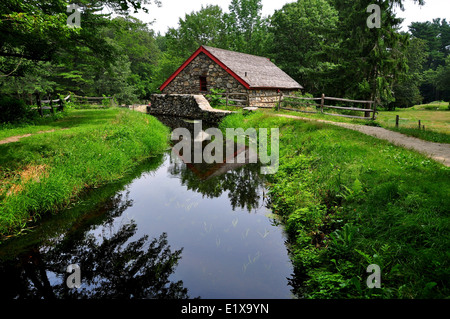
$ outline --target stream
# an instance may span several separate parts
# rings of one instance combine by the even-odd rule
[[[45,218],[28,234],[6,241],[0,248],[0,279],[4,288],[0,293],[1,299],[52,299],[89,298],[93,299],[130,298],[145,299],[149,298],[260,299],[293,299],[293,267],[288,255],[286,243],[287,238],[282,226],[268,207],[268,198],[259,164],[224,165],[206,164],[185,164],[168,150],[167,152],[142,164],[131,174],[118,182],[90,191],[75,205],[57,214]],[[192,121],[162,119],[165,124],[173,128],[183,126],[191,129]],[[69,287],[68,282],[73,276],[71,265],[76,265],[80,281],[78,287]]]

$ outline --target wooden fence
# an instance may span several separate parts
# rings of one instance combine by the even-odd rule
[[[93,101],[102,103],[103,100],[111,100],[111,103],[114,103],[114,98],[112,97],[89,97],[74,95],[73,97],[77,99],[89,101]]]
[[[57,107],[56,107],[58,111],[62,111],[64,107],[64,103],[66,103],[70,98],[74,98],[82,100],[90,101],[94,101],[102,103],[103,100],[111,100],[111,103],[114,103],[114,98],[112,97],[85,97],[76,95],[72,95],[70,94],[66,97],[62,99],[56,99],[54,100],[50,99],[46,100],[42,100],[41,101],[39,93],[38,95],[37,93],[36,98],[37,109],[40,115],[43,116],[43,110],[50,110],[51,114],[55,112],[55,105],[57,105]],[[46,104],[49,106],[44,106],[42,105]]]
[[[425,130],[425,124],[424,126],[421,120],[418,120],[418,129],[420,130],[422,130],[420,129]],[[400,119],[402,119],[398,116],[400,115],[396,115],[395,126],[397,128],[399,128]],[[404,120],[409,121],[409,119],[402,118],[404,119],[401,120]]]
[[[70,99],[71,95],[69,94],[68,96],[63,99],[59,99],[51,100],[53,99],[45,100],[41,100],[39,95],[37,95],[37,99],[36,100],[37,104],[37,108],[40,115],[43,116],[43,110],[47,109],[51,111],[51,113],[54,113],[54,103],[57,103],[58,107],[56,108],[60,111],[62,111],[64,107],[64,103],[68,101]],[[43,104],[47,104],[50,106],[43,106]]]
[[[334,116],[338,116],[350,118],[365,119],[370,119],[375,120],[377,111],[376,110],[376,105],[374,101],[359,100],[355,100],[331,97],[327,97],[323,93],[321,98],[314,98],[298,97],[290,95],[283,95],[278,105],[278,109],[282,109],[300,112],[315,113],[320,113]],[[316,107],[312,110],[303,110],[296,108],[283,107],[283,102],[286,102],[285,97],[292,100],[287,102],[291,104],[299,104]],[[331,109],[349,111],[360,112],[364,112],[364,116],[360,116],[345,114],[334,113],[330,113],[324,112],[324,109]],[[361,104],[365,107],[342,106],[330,105],[326,104],[326,101],[334,101],[344,103]],[[369,114],[372,113],[372,116]]]
[[[279,111],[281,109],[299,112],[310,113],[320,113],[335,116],[362,119],[376,119],[376,104],[374,101],[343,99],[344,98],[327,97],[323,93],[321,97],[317,98],[300,97],[292,95],[286,95],[281,92],[275,95],[252,96],[248,93],[228,93],[219,93],[216,95],[222,95],[223,106],[233,106],[244,107],[255,106],[265,108],[273,108],[275,105]],[[327,109],[360,112],[364,112],[364,116],[360,116],[347,114],[331,113],[323,112]],[[362,104],[364,107],[361,107],[329,105],[326,101],[333,101],[343,103]],[[310,109],[302,109],[294,106],[296,105],[303,105]],[[244,96],[244,99],[229,98],[235,96]],[[238,105],[234,104],[236,102],[240,103]],[[283,106],[287,104],[291,107]],[[233,105],[229,103],[233,101]]]

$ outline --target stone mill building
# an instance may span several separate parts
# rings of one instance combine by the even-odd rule
[[[274,102],[278,101],[276,96],[281,92],[287,94],[304,88],[267,58],[206,46],[201,46],[161,85],[160,90],[163,94],[200,94],[207,95],[211,89],[221,89],[227,93],[247,93],[247,104],[250,106],[274,106],[269,103],[260,103],[261,101]],[[230,95],[230,98],[244,99],[242,95],[234,97]]]

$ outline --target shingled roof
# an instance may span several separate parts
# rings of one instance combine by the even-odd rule
[[[304,88],[267,58],[248,54],[231,51],[207,46],[201,46],[170,78],[159,88],[162,90],[196,57],[203,52],[218,64],[248,89],[302,89]]]

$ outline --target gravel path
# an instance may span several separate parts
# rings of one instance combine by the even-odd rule
[[[316,120],[297,116],[281,114],[275,114],[277,116],[295,119],[315,121],[322,122],[343,127],[361,132],[365,134],[373,136],[377,138],[386,140],[396,145],[409,149],[415,150],[439,162],[448,167],[450,166],[450,144],[429,142],[414,137],[406,136],[406,135],[379,127],[360,125],[345,123],[322,120]]]
[[[6,144],[10,143],[17,142],[22,138],[31,136],[36,134],[40,134],[54,132],[56,131],[56,129],[52,129],[52,130],[45,131],[41,131],[31,134],[26,134],[22,135],[14,136],[9,137],[2,140],[0,140],[0,145],[2,144]],[[60,130],[66,130],[69,128],[63,128],[61,129],[57,129]]]

